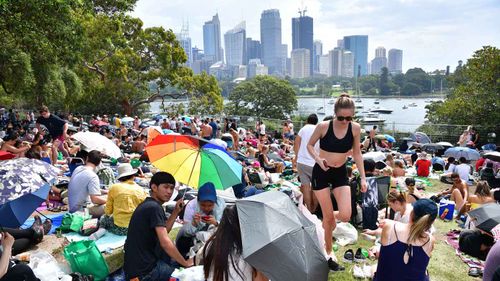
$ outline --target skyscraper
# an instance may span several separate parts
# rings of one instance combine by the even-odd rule
[[[331,67],[330,72],[330,76],[340,77],[341,76],[342,66],[342,61],[343,49],[337,47],[335,48],[329,52],[330,64]]]
[[[375,51],[375,57],[371,62],[371,74],[380,74],[383,67],[387,67],[387,63],[386,50],[384,47],[377,47]]]
[[[261,53],[261,45],[260,41],[256,40],[252,40],[252,38],[247,38],[246,41],[246,50],[247,60],[249,61],[252,59],[260,59],[262,58]]]
[[[390,73],[402,73],[402,65],[403,51],[398,49],[390,49],[388,53],[388,69]]]
[[[203,30],[203,39],[204,51],[205,59],[213,63],[223,60],[223,51],[221,45],[221,38],[220,23],[219,18],[217,13],[211,20],[204,23]]]
[[[260,34],[262,50],[262,63],[269,67],[269,73],[284,73],[283,64],[283,58],[281,55],[282,35],[281,30],[281,20],[279,10],[275,9],[271,9],[269,10],[264,10],[261,15],[260,24]]]
[[[319,73],[328,76],[332,76],[331,73],[331,66],[329,58],[329,54],[325,54],[325,55],[320,56],[319,61]]]
[[[226,61],[227,66],[235,66],[244,65],[247,63],[246,56],[246,38],[245,21],[243,21],[234,28],[228,31],[224,35],[225,47]]]
[[[313,71],[319,73],[319,62],[320,58],[323,54],[322,50],[323,46],[322,42],[318,40],[317,40],[313,42]]]
[[[310,71],[310,51],[307,49],[301,48],[303,49],[296,49],[292,50],[291,55],[291,77],[294,78],[304,78],[309,77],[311,72]]]
[[[300,11],[300,17],[296,18],[292,18],[292,50],[304,48],[309,50],[310,54],[310,74],[313,70],[313,56],[312,58],[313,50],[313,18],[305,15],[305,11]]]
[[[355,66],[354,68],[355,62],[355,58],[353,53],[349,51],[344,51],[342,57],[342,69],[341,76],[350,78],[354,77],[355,71]]]
[[[345,36],[343,40],[344,46],[345,49],[351,51],[354,57],[354,75],[358,77],[358,66],[360,69],[360,75],[367,75],[368,49],[368,35],[354,35],[352,36]]]

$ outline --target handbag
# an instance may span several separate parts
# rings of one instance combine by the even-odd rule
[[[80,273],[86,275],[93,275],[96,280],[105,280],[109,273],[109,269],[102,255],[96,246],[95,241],[89,240],[82,240],[84,241],[73,242],[64,248],[64,256],[70,265],[72,271]]]

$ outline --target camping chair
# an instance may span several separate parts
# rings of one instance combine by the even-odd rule
[[[382,176],[384,177],[378,177],[376,178],[376,182],[378,193],[378,208],[379,210],[384,208],[386,209],[385,214],[387,218],[388,216],[388,211],[389,207],[386,199],[388,194],[390,191],[391,177],[387,176]]]
[[[249,173],[248,175],[249,181],[257,187],[261,187],[262,188],[268,185],[270,183],[266,181],[263,178],[260,173],[254,172],[256,173]]]

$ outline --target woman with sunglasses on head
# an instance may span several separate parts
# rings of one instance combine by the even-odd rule
[[[366,192],[367,188],[364,167],[360,147],[360,137],[361,129],[359,123],[352,122],[355,109],[354,101],[346,94],[342,94],[336,101],[334,107],[335,119],[328,121],[324,121],[318,124],[309,141],[307,147],[308,151],[316,163],[313,168],[312,177],[312,188],[321,208],[323,216],[323,227],[325,231],[325,246],[327,254],[331,257],[334,257],[331,253],[332,249],[332,232],[335,228],[337,219],[345,222],[349,221],[351,214],[351,194],[347,175],[346,162],[348,156],[351,152],[354,160],[357,166],[361,177],[360,181],[361,191]],[[330,195],[331,189],[338,204],[338,211],[334,212]],[[319,139],[320,145],[319,155],[313,147]],[[328,262],[331,269],[335,269],[334,260],[330,258]]]

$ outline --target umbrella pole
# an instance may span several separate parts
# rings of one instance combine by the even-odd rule
[[[197,160],[200,154],[200,150],[198,150],[197,155],[195,159],[195,160],[192,170],[191,168],[191,172],[187,183],[188,187],[195,167],[197,162]],[[182,200],[183,202],[186,192],[184,192],[182,198]]]
[[[35,210],[35,212],[39,214],[46,219],[50,219],[49,218],[40,212],[41,211]]]

